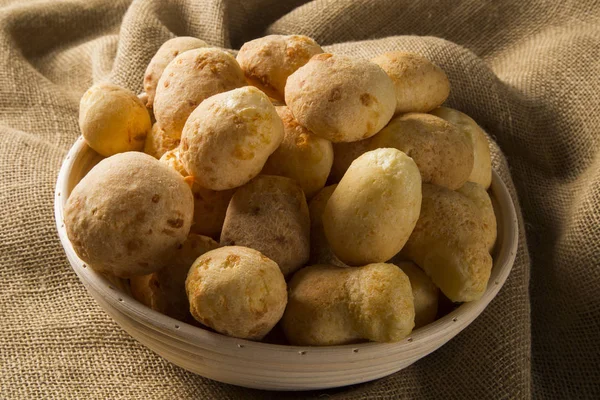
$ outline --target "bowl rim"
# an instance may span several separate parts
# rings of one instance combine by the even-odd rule
[[[329,362],[347,362],[348,354],[354,355],[353,362],[385,357],[393,353],[407,354],[417,350],[419,345],[436,338],[449,337],[446,341],[455,336],[479,316],[503,286],[513,266],[517,254],[518,238],[518,221],[514,204],[506,186],[496,171],[492,170],[491,198],[496,205],[495,212],[501,211],[501,215],[497,217],[499,231],[491,275],[486,290],[480,299],[462,304],[448,314],[423,327],[414,330],[409,336],[398,342],[392,343],[382,343],[370,342],[353,344],[326,346],[302,346],[265,343],[230,337],[177,320],[153,310],[134,299],[131,295],[118,290],[107,278],[90,268],[77,256],[67,236],[63,216],[64,207],[70,193],[69,178],[77,162],[83,159],[86,153],[92,152],[81,135],[70,149],[61,166],[56,185],[54,207],[57,232],[71,266],[90,294],[95,292],[113,308],[146,327],[166,335],[183,344],[234,357],[243,357],[259,362],[263,360],[273,362],[273,351],[277,352],[278,362],[282,364],[289,363],[314,363],[314,357],[325,359]]]

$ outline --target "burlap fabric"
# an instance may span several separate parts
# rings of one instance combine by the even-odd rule
[[[122,1],[0,1],[0,322],[0,398],[133,398],[156,399],[203,398],[377,398],[558,398],[600,398],[600,47],[600,5],[594,1],[409,1],[318,0],[302,5],[303,1],[254,0]],[[420,52],[444,68],[453,84],[449,105],[473,116],[497,142],[505,157],[494,148],[494,165],[508,185],[522,212],[520,246],[514,269],[499,295],[471,326],[438,351],[397,374],[371,383],[315,393],[272,393],[244,389],[207,380],[173,366],[134,341],[99,308],[70,269],[56,235],[53,218],[53,188],[62,159],[78,134],[77,117],[79,96],[94,82],[105,78],[139,92],[145,66],[162,42],[175,35],[193,35],[221,47],[238,48],[244,41],[269,33],[299,33],[311,36],[331,51],[367,58],[387,50],[398,49]]]

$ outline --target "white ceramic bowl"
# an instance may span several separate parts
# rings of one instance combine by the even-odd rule
[[[79,181],[101,158],[80,137],[70,150],[60,170],[55,193],[55,216],[59,236],[72,267],[89,292],[109,315],[134,338],[164,358],[181,367],[208,378],[227,383],[253,388],[276,390],[304,390],[330,388],[370,381],[393,373],[406,367],[437,349],[469,325],[484,309],[496,295],[504,283],[513,265],[517,249],[517,218],[509,193],[498,175],[494,171],[491,190],[498,221],[498,238],[491,277],[486,292],[480,300],[464,304],[438,320],[413,332],[411,336],[398,343],[388,344],[373,343],[320,347],[305,347],[268,344],[227,337],[179,321],[149,309],[130,296],[125,285],[118,281],[111,282],[85,265],[75,252],[67,237],[63,221],[63,209],[70,192]]]

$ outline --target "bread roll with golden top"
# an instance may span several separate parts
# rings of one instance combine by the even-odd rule
[[[497,223],[491,199],[486,190],[479,184],[472,182],[466,182],[457,192],[467,197],[474,203],[483,223],[483,229],[485,236],[485,241],[487,249],[491,252],[495,244],[497,237]]]
[[[481,185],[486,189],[490,188],[492,176],[491,156],[488,139],[480,126],[471,118],[467,115],[457,110],[446,107],[439,107],[430,112],[430,113],[447,121],[454,125],[469,138],[472,144],[474,152],[474,159],[473,168],[469,176],[468,181],[477,183]]]
[[[427,59],[417,54],[397,51],[391,51],[376,57],[371,60],[382,68],[390,77],[394,84],[397,103],[396,108],[396,114],[412,112],[428,112],[441,105],[448,98],[450,91],[450,83],[444,71]]]
[[[143,86],[148,98],[146,102],[147,107],[153,107],[154,99],[157,85],[159,80],[168,64],[176,57],[180,54],[186,51],[198,48],[208,47],[208,44],[202,40],[194,37],[181,36],[170,39],[163,43],[151,60],[145,72]]]
[[[412,231],[418,218],[421,205],[421,177],[416,164],[411,158],[397,149],[388,148],[373,150],[362,155],[354,161],[330,197],[323,213],[323,225],[327,239],[336,256],[343,262],[349,265],[363,265],[374,262],[383,262],[388,260],[401,250]]]
[[[96,270],[113,274],[120,277],[128,277],[147,274],[159,270],[170,253],[186,240],[191,225],[193,212],[193,196],[182,176],[147,154],[136,152],[126,152],[102,160],[79,182],[70,195],[65,208],[65,224],[68,236],[78,256]]]
[[[166,133],[157,123],[155,123],[146,138],[144,149],[144,152],[158,159],[159,159],[167,152],[175,149],[179,145],[180,139],[174,139],[168,135]]]
[[[492,268],[492,259],[488,251],[481,217],[474,203],[464,195],[440,186],[429,184],[423,184],[423,196],[420,217],[408,241],[402,250],[403,254],[420,266],[447,297],[454,302],[465,302],[479,299],[485,292]]]
[[[285,91],[285,100],[297,121],[315,134],[332,142],[353,142],[373,136],[389,122],[395,110],[396,100],[392,81],[380,67],[366,60],[325,53],[315,56],[306,64],[291,75],[288,79]]]
[[[182,164],[180,156],[179,148],[175,148],[164,153],[161,157],[159,161],[172,168],[185,178],[190,175]]]
[[[174,169],[182,175],[187,181],[191,188],[194,199],[194,216],[191,228],[191,232],[201,235],[205,235],[218,240],[222,229],[228,205],[235,190],[214,191],[202,187],[192,179],[190,180],[189,174],[183,165],[179,157],[179,150],[175,149],[164,154],[159,160]]]
[[[283,124],[274,107],[266,95],[256,88],[248,86],[216,95],[204,101],[190,116],[185,126],[180,147],[180,157],[185,168],[200,186],[214,190],[225,190],[241,186],[259,174],[268,158],[282,142],[284,134]]]
[[[154,100],[154,114],[157,121],[167,134],[176,139],[180,138],[187,119],[197,106],[206,99],[216,94],[229,91],[246,85],[243,73],[234,57],[226,51],[216,48],[200,48],[187,51],[179,55],[168,64],[161,76],[158,83]]]
[[[433,283],[426,273],[411,261],[405,262],[394,263],[409,277],[412,289],[415,311],[415,329],[419,328],[433,322],[436,318],[438,307],[439,289]]]
[[[415,313],[412,290],[409,279],[398,267],[392,264],[377,263],[355,268],[343,268],[327,265],[315,265],[303,268],[295,274],[289,284],[289,293],[288,304],[281,323],[282,327],[289,342],[293,345],[337,345],[353,343],[364,339],[379,342],[397,342],[410,334],[413,328]]]
[[[260,340],[272,329],[282,316],[287,303],[287,290],[285,280],[277,264],[256,250],[239,246],[229,246],[210,251],[199,257],[191,267],[186,280],[186,290],[192,316],[201,323],[225,335],[253,340]]]
[[[212,239],[208,237],[190,233],[183,244],[171,252],[165,265],[159,270],[153,273],[141,276],[134,276],[130,278],[131,292],[134,298],[154,310],[179,320],[185,320],[189,312],[189,304],[185,289],[185,282],[189,269],[197,258],[203,254],[218,247],[218,243]]]
[[[316,194],[310,202],[309,209],[311,225],[310,234],[310,254],[309,263],[313,265],[320,264],[324,264],[342,267],[347,267],[333,252],[328,242],[323,228],[322,215],[329,199],[338,185],[335,184],[325,187]]]
[[[118,153],[130,151],[140,151],[144,148],[145,140],[151,128],[150,114],[140,99],[130,90],[108,83],[98,83],[87,90],[80,100],[79,117],[79,124],[81,132],[86,142],[91,148],[104,157],[109,157]]]
[[[298,184],[289,178],[265,175],[260,175],[249,183],[237,189],[229,204],[223,226],[220,243],[224,246],[237,245],[249,247],[257,250],[277,263],[286,277],[308,262],[310,247],[310,220],[308,208],[304,194]]]
[[[419,168],[423,182],[436,184],[454,190],[460,188],[467,180],[473,168],[473,147],[470,140],[453,125],[442,119],[429,114],[410,113],[394,118],[382,131],[372,138],[370,148],[383,148],[392,147],[400,150],[412,157]]]
[[[286,106],[276,107],[278,114],[282,120],[284,128],[284,137],[282,143],[268,159],[262,171],[262,174],[283,176],[293,179],[299,183],[307,198],[312,198],[325,184],[329,175],[333,161],[333,151],[331,142],[325,139],[316,136],[298,123],[293,116],[290,110]]]
[[[271,97],[283,101],[286,82],[288,77],[299,68],[307,63],[313,55],[324,53],[320,46],[311,38],[301,35],[268,35],[245,43],[240,49],[236,58],[249,82],[263,91]]]

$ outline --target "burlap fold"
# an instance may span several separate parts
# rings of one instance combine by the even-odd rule
[[[239,0],[1,1],[0,9],[0,286],[0,398],[145,398],[338,398],[342,399],[437,398],[600,398],[600,116],[600,5],[593,0],[560,2],[507,0],[503,1],[319,0],[315,1]],[[446,70],[453,88],[447,105],[464,111],[480,123],[497,143],[493,150],[493,162],[520,209],[520,245],[514,269],[497,297],[472,325],[439,350],[405,370],[372,383],[313,393],[267,393],[213,382],[175,367],[134,341],[109,318],[89,296],[69,266],[56,235],[53,218],[53,189],[62,158],[78,135],[77,116],[79,97],[93,82],[106,79],[140,92],[143,72],[154,52],[165,40],[177,35],[197,36],[216,46],[238,48],[243,42],[264,34],[309,34],[330,51],[367,58],[391,49],[414,51],[425,55]]]

